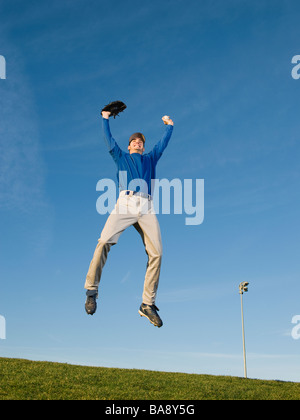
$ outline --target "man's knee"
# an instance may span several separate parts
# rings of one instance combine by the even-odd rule
[[[156,249],[154,250],[153,250],[149,253],[148,251],[148,256],[152,259],[160,262],[162,258],[162,249]]]
[[[119,235],[110,236],[103,234],[101,234],[100,238],[98,240],[98,244],[103,246],[106,245],[110,246],[114,245],[118,242],[119,236]]]

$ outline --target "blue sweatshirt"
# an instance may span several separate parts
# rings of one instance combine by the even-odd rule
[[[103,125],[104,137],[110,153],[116,164],[118,169],[117,176],[119,189],[120,191],[125,190],[140,191],[152,195],[153,193],[151,180],[156,179],[156,166],[171,137],[173,130],[173,125],[166,125],[166,130],[162,138],[149,153],[142,155],[138,153],[129,153],[121,150],[111,133],[108,119],[103,118]]]

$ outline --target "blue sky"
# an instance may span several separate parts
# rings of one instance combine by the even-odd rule
[[[291,77],[293,55],[299,54],[299,1],[204,0],[139,2],[135,0],[110,4],[101,0],[6,1],[0,2],[0,55],[5,56],[7,80],[0,80],[0,256],[0,315],[6,319],[6,340],[0,340],[0,356],[101,366],[243,376],[239,283],[247,280],[250,284],[244,302],[248,377],[300,381],[300,341],[292,338],[292,317],[299,314],[300,234],[299,103],[300,81]],[[101,178],[114,178],[116,169],[103,141],[99,110],[107,103],[118,98],[127,104],[127,110],[111,123],[111,129],[120,146],[125,148],[130,135],[138,130],[145,134],[149,151],[165,130],[160,118],[167,113],[175,122],[172,139],[157,167],[158,178],[205,179],[205,219],[200,226],[185,226],[185,215],[158,215],[163,239],[164,256],[157,302],[165,326],[159,330],[138,315],[146,263],[146,255],[140,238],[133,228],[127,230],[112,249],[102,277],[97,315],[88,318],[84,310],[84,280],[96,243],[107,217],[96,213],[97,183]]]

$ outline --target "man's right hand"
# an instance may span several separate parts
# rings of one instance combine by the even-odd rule
[[[109,119],[109,117],[111,113],[107,111],[102,111],[102,113],[101,113],[103,118],[108,119]]]

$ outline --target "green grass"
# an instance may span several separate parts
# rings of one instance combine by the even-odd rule
[[[0,400],[137,400],[230,400],[244,399],[249,400],[275,400],[300,399],[300,383],[247,379],[233,377],[161,372],[143,370],[90,367],[48,362],[37,362],[19,359],[0,358]]]

